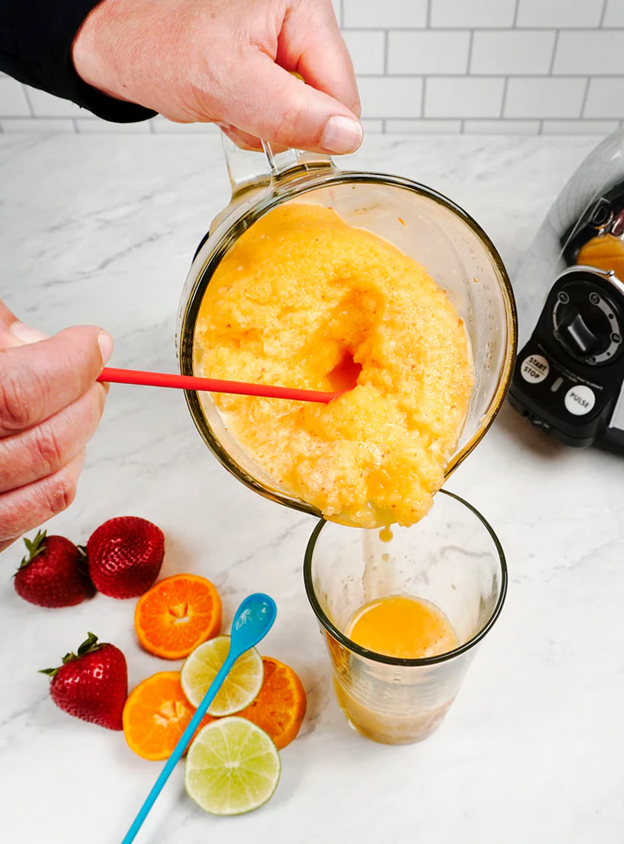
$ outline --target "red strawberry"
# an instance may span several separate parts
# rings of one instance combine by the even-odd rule
[[[69,714],[86,721],[94,723],[111,730],[123,730],[122,715],[128,692],[128,680],[126,659],[121,651],[111,644],[98,644],[97,637],[89,632],[88,639],[79,647],[77,655],[72,652],[63,657],[63,665],[55,669],[47,669],[40,672],[51,676],[50,692],[53,700],[58,707]]]
[[[109,520],[96,529],[89,539],[87,545],[89,573],[97,591],[114,598],[131,598],[140,596],[152,586],[160,571],[164,555],[164,535],[159,528],[145,519],[134,517],[122,517]]]
[[[94,594],[93,586],[89,578],[84,554],[69,540],[60,536],[48,536],[44,532],[38,532],[34,540],[24,539],[28,554],[22,561],[14,577],[15,590],[24,599],[41,607],[55,608],[73,606]]]

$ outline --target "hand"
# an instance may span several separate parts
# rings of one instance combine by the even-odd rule
[[[73,62],[82,80],[113,97],[143,105],[176,122],[216,122],[238,145],[258,150],[260,137],[275,145],[337,154],[355,151],[361,143],[360,105],[352,65],[329,0],[103,0],[86,19],[73,44]],[[297,71],[307,84],[291,75]]]
[[[75,496],[77,482],[83,463],[86,443],[94,433],[103,412],[107,388],[95,381],[112,351],[112,338],[98,327],[76,327],[67,329],[49,339],[39,332],[23,325],[0,300],[0,552],[25,532],[41,524],[70,505]]]

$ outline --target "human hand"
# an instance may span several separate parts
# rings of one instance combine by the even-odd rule
[[[329,0],[103,0],[86,19],[73,44],[73,61],[83,81],[116,98],[143,105],[176,122],[215,122],[239,145],[258,150],[260,137],[275,145],[337,154],[355,151],[361,143],[360,104],[352,65]],[[291,75],[297,71],[307,84]]]
[[[112,351],[112,339],[105,331],[91,326],[69,328],[50,338],[22,324],[0,300],[0,552],[25,532],[41,524],[70,505],[75,496],[77,482],[84,459],[86,443],[94,433],[103,412],[107,388],[96,380]]]

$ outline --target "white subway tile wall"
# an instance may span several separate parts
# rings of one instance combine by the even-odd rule
[[[385,68],[385,47],[386,33],[382,31],[361,29],[344,31],[344,37],[351,56],[356,73],[364,75],[383,75]]]
[[[344,28],[370,27],[379,29],[402,28],[422,28],[427,26],[428,0],[342,0],[342,24]]]
[[[430,18],[431,26],[435,28],[458,27],[475,28],[479,27],[496,28],[507,28],[513,25],[516,10],[517,0],[431,0],[430,9]]]
[[[603,22],[603,26],[616,27],[624,27],[624,2],[621,0],[607,0]]]
[[[559,78],[515,77],[508,80],[503,116],[514,118],[580,118],[587,86],[587,80],[583,78]]]
[[[580,27],[599,27],[605,4],[604,0],[550,0],[519,0],[516,19],[516,24],[521,27],[556,27],[561,28]]]
[[[359,77],[359,88],[362,105],[362,117],[383,118],[419,117],[422,115],[423,79],[419,77]]]
[[[547,30],[521,31],[476,30],[473,36],[470,73],[488,75],[494,74],[505,75],[548,75],[551,67],[556,36],[556,32]]]
[[[365,130],[370,133],[489,134],[606,134],[624,122],[624,0],[331,0],[354,63],[361,95]],[[217,133],[215,126],[174,124],[159,117],[146,123],[123,126],[105,123],[76,106],[21,84],[0,73],[0,132],[62,132]]]
[[[8,117],[14,117],[27,116],[31,114],[29,104],[26,93],[26,89],[13,79],[5,77],[0,78],[0,115]]]
[[[603,78],[594,78],[590,80],[585,104],[584,115],[588,118],[621,118],[624,99],[624,77],[605,77]]]
[[[463,75],[467,73],[471,36],[469,31],[424,31],[397,30],[389,32],[388,53],[388,74],[399,74],[431,75],[437,74]]]
[[[522,120],[511,120],[501,119],[499,120],[465,120],[463,124],[463,130],[464,134],[481,134],[496,135],[519,134],[538,134],[540,127],[540,121]]]
[[[505,79],[501,77],[466,77],[462,78],[440,77],[429,77],[426,81],[425,107],[424,111],[425,117],[440,118],[473,118],[477,117],[491,118],[500,116],[505,84]]]

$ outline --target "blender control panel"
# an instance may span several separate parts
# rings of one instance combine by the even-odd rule
[[[562,272],[551,290],[533,335],[519,354],[509,394],[511,405],[532,422],[568,445],[580,447],[588,446],[603,437],[624,448],[624,423],[622,409],[624,405],[624,286],[612,273],[577,267]]]

